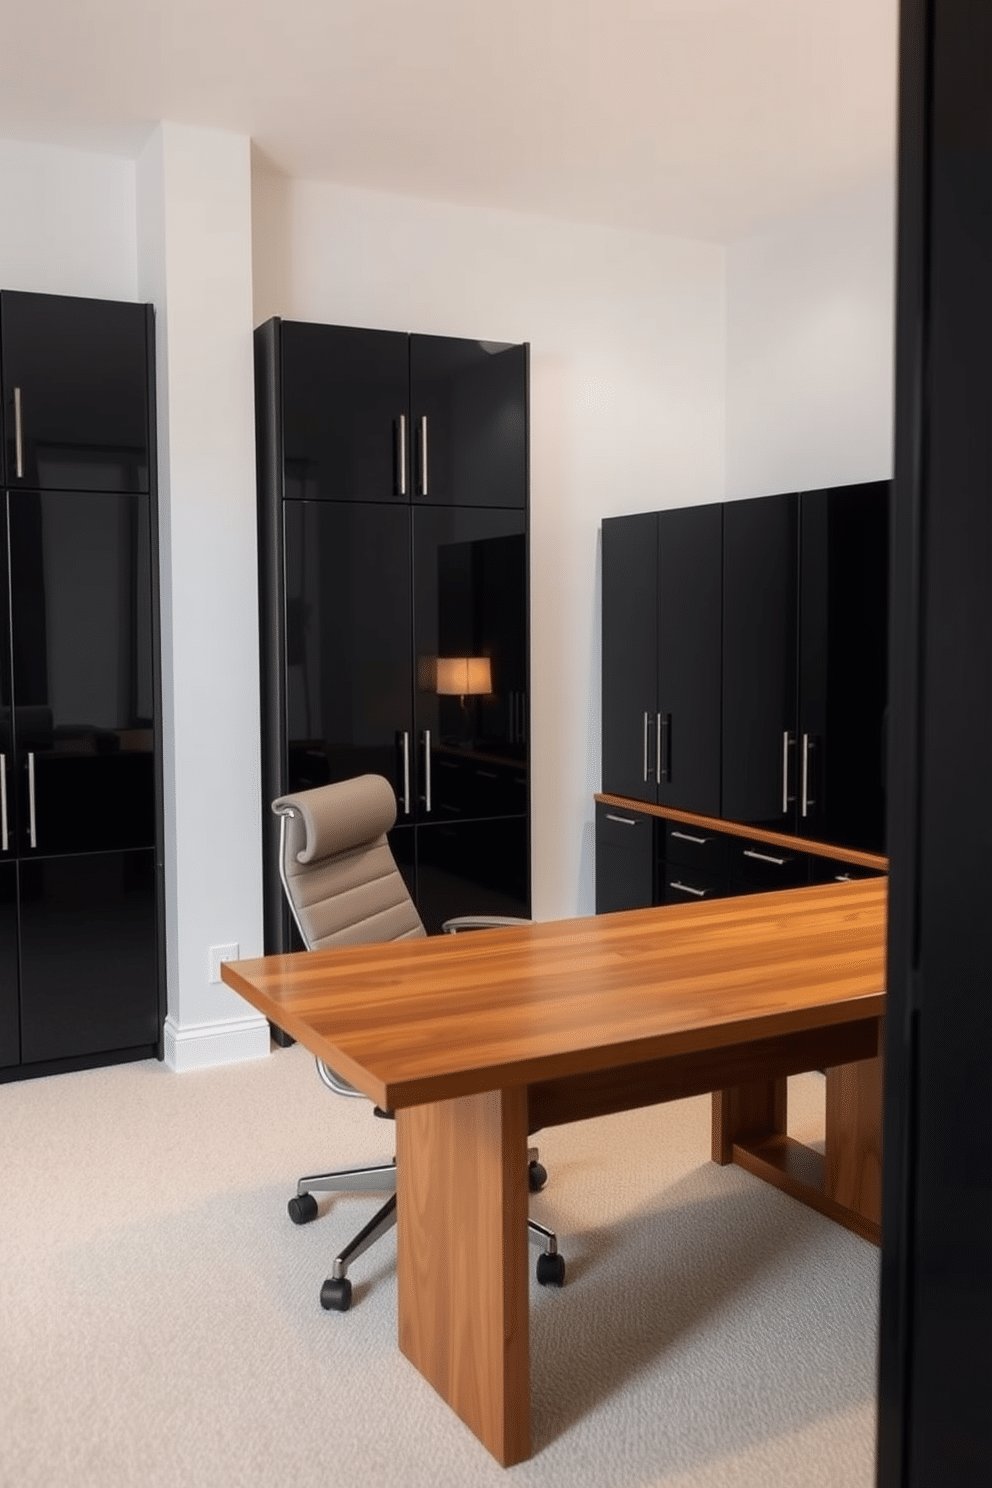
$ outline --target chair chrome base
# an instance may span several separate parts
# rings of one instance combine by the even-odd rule
[[[360,1166],[301,1178],[297,1186],[297,1196],[288,1203],[289,1217],[297,1224],[307,1223],[317,1217],[318,1209],[313,1194],[332,1192],[384,1192],[390,1195],[386,1202],[335,1258],[331,1275],[323,1284],[319,1297],[325,1310],[348,1311],[351,1305],[352,1286],[347,1274],[349,1265],[396,1225],[396,1158],[386,1163]],[[528,1239],[543,1249],[538,1258],[536,1276],[541,1285],[564,1285],[564,1261],[558,1252],[556,1233],[528,1218]],[[542,1189],[548,1175],[538,1161],[538,1149],[532,1146],[528,1151],[528,1174],[531,1191]]]

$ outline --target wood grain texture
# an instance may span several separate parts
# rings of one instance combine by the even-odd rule
[[[384,1107],[394,1108],[625,1066],[883,1015],[887,880],[878,878],[734,898],[415,941],[345,948],[222,964],[223,981]]]
[[[880,1038],[880,1052],[876,1058],[827,1069],[826,1111],[826,1193],[837,1203],[860,1214],[880,1228],[882,1171],[882,1121],[884,1069],[884,1042]]]
[[[886,872],[889,865],[885,856],[749,826],[721,818],[714,818],[610,794],[598,793],[594,798],[596,802],[680,822],[707,830],[729,834],[866,867]]]
[[[881,1233],[879,1223],[856,1209],[838,1202],[826,1189],[826,1157],[783,1133],[744,1141],[733,1146],[733,1162],[872,1243],[880,1244]]]
[[[399,1344],[403,1352],[505,1467],[522,1460],[530,1453],[530,1399],[527,1252],[527,1131],[526,1092],[514,1090],[481,1094],[397,1112]]]

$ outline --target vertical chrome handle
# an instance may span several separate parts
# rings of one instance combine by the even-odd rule
[[[643,717],[643,780],[647,783],[649,776],[648,747],[648,712],[645,711]]]
[[[783,734],[782,784],[782,813],[787,814],[789,802],[788,791],[788,757],[790,741],[790,733],[786,730]]]
[[[9,847],[6,776],[6,754],[0,754],[0,838],[2,838],[2,849],[5,853]]]
[[[23,478],[23,451],[21,387],[15,386],[13,391],[14,401],[15,445],[16,475],[18,479]]]
[[[430,813],[432,808],[431,797],[431,730],[424,730],[423,739],[425,758],[425,795],[424,800],[426,813]]]
[[[407,496],[407,463],[406,440],[406,415],[401,413],[398,418],[397,427],[397,451],[398,495]]]
[[[408,815],[410,811],[410,763],[409,732],[404,730],[402,734],[403,746],[403,805],[404,813]]]
[[[422,415],[420,421],[420,479],[421,495],[428,496],[428,421],[426,415]]]
[[[29,808],[29,835],[30,845],[32,849],[37,847],[36,832],[35,789],[35,776],[34,753],[30,751],[27,756],[28,766]]]
[[[808,766],[809,744],[809,735],[804,732],[802,743],[802,788],[801,809],[802,817],[806,819],[808,812]]]
[[[656,753],[655,780],[659,783],[663,780],[662,745],[662,715],[660,712],[656,714]]]

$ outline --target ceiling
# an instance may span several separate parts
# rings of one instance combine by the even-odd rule
[[[160,118],[247,134],[272,165],[293,176],[718,241],[731,240],[894,168],[898,0],[278,0],[33,0],[0,0],[0,136],[136,155]]]

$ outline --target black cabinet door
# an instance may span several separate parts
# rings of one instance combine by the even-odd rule
[[[23,1064],[156,1046],[159,1035],[154,852],[151,848],[140,852],[82,854],[20,863],[21,1007],[21,1056]]]
[[[287,760],[287,790],[296,791],[370,772],[384,775],[397,790],[399,822],[412,820],[415,774],[410,668],[411,648],[410,508],[361,503],[283,502],[285,598],[285,673]]]
[[[804,493],[800,501],[800,601],[799,722],[797,746],[798,831],[803,835],[842,846],[885,852],[884,728],[887,688],[889,482],[880,482]]]
[[[527,437],[527,347],[523,345],[421,335],[410,336],[410,402],[412,421],[413,499],[434,504],[491,507],[526,507],[528,446]]]
[[[527,674],[526,540],[524,511],[424,506],[413,511],[413,548],[415,723],[417,750],[417,817],[424,822],[526,814],[528,799],[525,707],[512,701],[520,696]]]
[[[727,503],[724,507],[722,814],[725,818],[775,830],[794,828],[796,787],[797,593],[798,498],[793,494]]]
[[[607,793],[652,803],[657,801],[656,777],[657,751],[654,731],[657,721],[658,644],[658,514],[650,513],[604,519],[602,525],[602,790]]]
[[[0,335],[4,404],[6,484],[11,487],[142,492],[149,491],[148,311],[145,305],[6,291],[0,297]]]
[[[599,802],[596,807],[596,865],[595,902],[597,914],[647,907],[656,902],[655,863],[655,820],[651,815],[616,807]]]
[[[409,432],[408,337],[403,333],[286,321],[281,324],[283,493],[287,498],[382,502],[409,500],[412,487]]]
[[[658,514],[658,677],[654,741],[657,802],[679,809],[716,816],[720,813],[721,632],[722,592],[722,507],[716,504],[664,511]]]
[[[150,845],[155,841],[151,568],[148,499],[142,496],[69,492],[8,493],[13,631],[13,717],[20,852],[48,854]]]
[[[20,1042],[18,942],[17,864],[12,862],[0,862],[0,1069],[18,1064],[20,1060]]]
[[[416,828],[416,899],[421,918],[429,934],[439,933],[445,920],[464,913],[528,918],[530,913],[529,857],[529,830],[527,817],[517,816],[475,820],[451,820],[424,824]]]

